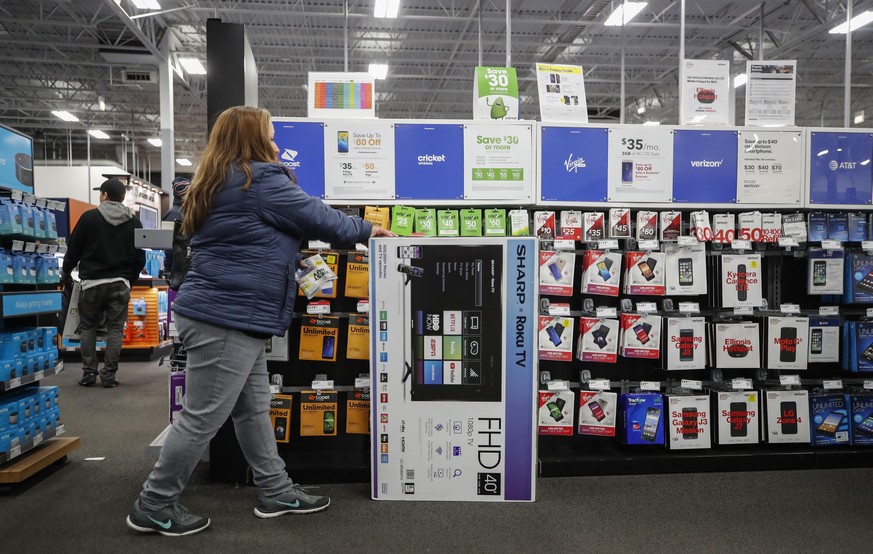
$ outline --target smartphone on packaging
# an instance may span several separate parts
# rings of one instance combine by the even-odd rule
[[[338,153],[349,153],[349,131],[337,131],[337,149]]]
[[[748,417],[747,404],[744,402],[733,402],[729,404],[730,432],[731,437],[744,437],[748,435],[747,422]],[[739,414],[747,414],[745,415],[737,415]]]
[[[648,408],[641,435],[644,440],[651,442],[655,442],[657,437],[657,433],[660,421],[661,410],[656,408]]]
[[[873,413],[869,415],[854,428],[863,434],[870,436],[873,436]]]
[[[822,354],[823,350],[823,332],[821,328],[815,328],[811,330],[811,343],[810,350],[811,354]]]
[[[817,287],[821,286],[825,286],[827,284],[827,280],[826,276],[827,272],[827,265],[826,261],[822,260],[813,261],[813,273],[812,284]]]
[[[648,343],[650,338],[648,333],[644,326],[640,324],[638,324],[633,327],[633,330],[640,344],[644,344]]]
[[[693,263],[691,258],[678,258],[678,265],[679,277],[678,281],[680,286],[693,286]]]
[[[869,293],[873,293],[873,269],[865,275],[865,276],[857,285],[858,289],[864,292]]]
[[[747,288],[748,288],[747,279],[747,272],[745,264],[738,264],[737,269],[737,281],[736,285],[737,293],[737,297],[739,301],[744,302],[748,299]]]
[[[325,411],[323,421],[323,430],[324,434],[333,434],[335,431],[335,415],[333,411]]]
[[[278,440],[285,440],[285,432],[287,428],[287,418],[281,417],[276,418],[275,429],[275,438]]]
[[[598,422],[602,421],[606,416],[601,406],[596,402],[592,401],[587,405],[593,416]]]
[[[780,402],[781,428],[781,432],[785,435],[793,435],[798,433],[797,408],[796,402]]]
[[[694,331],[691,329],[680,329],[679,334],[680,341],[679,344],[679,357],[680,361],[693,361],[694,357]]]
[[[845,416],[842,414],[835,412],[831,412],[822,422],[818,427],[816,431],[829,435],[834,435],[837,431]]]
[[[780,342],[780,347],[779,351],[780,355],[780,362],[788,363],[792,363],[796,361],[797,340],[797,329],[793,327],[784,327],[781,329]]]
[[[682,435],[683,439],[688,440],[697,439],[699,435],[698,418],[698,412],[696,408],[682,408]]]
[[[650,258],[646,260],[639,262],[637,266],[646,281],[650,281],[653,280],[655,276],[653,271],[655,266],[656,260]]]
[[[634,161],[622,161],[622,173],[621,177],[622,179],[622,183],[633,183],[633,177]]]
[[[323,336],[322,359],[331,359],[334,357],[335,343],[335,337],[331,336]]]

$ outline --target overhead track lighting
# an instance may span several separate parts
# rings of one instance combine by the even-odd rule
[[[88,132],[92,137],[105,140],[111,138],[108,134],[101,130],[91,129],[92,130],[88,130]]]
[[[181,166],[186,167],[192,166],[192,163],[189,159],[185,158],[176,158],[176,163]]]
[[[155,147],[161,147],[162,145],[162,139],[158,138],[151,138],[146,140],[148,142]]]
[[[161,6],[157,0],[131,0],[135,7],[141,10],[160,10]]]
[[[183,67],[188,74],[195,75],[205,75],[207,72],[205,68],[200,60],[196,58],[179,58],[179,62]]]
[[[647,2],[624,2],[617,7],[604,23],[605,26],[621,26],[629,22],[635,17],[647,6]]]
[[[873,22],[873,10],[869,10],[854,17],[847,23],[845,22],[833,28],[828,32],[831,34],[847,34],[850,28],[852,32],[853,32],[866,25]]]
[[[52,114],[64,121],[71,122],[75,122],[79,121],[78,117],[72,114],[67,111],[52,111]]]
[[[371,63],[368,67],[368,71],[371,76],[375,79],[385,79],[387,75],[388,69],[388,65],[386,64]]]
[[[374,16],[378,18],[396,18],[398,14],[399,8],[400,0],[376,0],[374,8]]]

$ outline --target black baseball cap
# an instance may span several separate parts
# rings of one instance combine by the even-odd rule
[[[101,192],[105,192],[111,200],[119,201],[123,200],[126,194],[126,187],[118,178],[110,178],[99,187],[94,188],[93,190],[98,190]]]

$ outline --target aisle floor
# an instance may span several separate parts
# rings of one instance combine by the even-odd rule
[[[697,474],[539,479],[537,503],[521,504],[378,502],[370,500],[367,484],[324,486],[333,499],[330,509],[318,514],[262,520],[251,514],[257,495],[255,488],[209,483],[203,466],[197,471],[182,500],[191,511],[212,517],[211,528],[195,536],[176,538],[140,535],[128,529],[123,521],[156,457],[145,449],[166,423],[166,369],[155,362],[122,362],[117,389],[78,387],[79,364],[67,364],[66,372],[45,382],[61,386],[62,415],[69,435],[81,437],[82,447],[71,454],[67,463],[0,497],[0,544],[3,552],[185,552],[191,554],[239,551],[258,552],[519,552],[733,552],[744,550],[775,552],[864,552],[873,544],[873,527],[870,523],[873,469]]]

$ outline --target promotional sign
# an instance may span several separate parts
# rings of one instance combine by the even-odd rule
[[[802,132],[756,131],[741,130],[738,136],[738,156],[737,199],[738,203],[753,204],[801,204],[802,167],[797,161],[803,159]]]
[[[518,84],[515,68],[495,67],[476,67],[474,81],[474,103],[473,118],[491,120],[519,120]]]
[[[828,132],[812,131],[810,135],[810,147],[809,204],[849,204],[868,205],[873,203],[873,165],[870,160],[873,155],[873,133]]]
[[[275,133],[274,140],[279,149],[278,157],[280,162],[296,174],[298,184],[304,191],[313,196],[324,198],[325,167],[324,162],[324,124],[319,122],[307,122],[293,121],[281,118],[273,118],[272,122]]]
[[[464,127],[464,198],[476,200],[495,200],[519,202],[532,200],[533,167],[532,150],[532,124],[469,124]]]
[[[604,128],[582,128],[542,126],[540,142],[541,158],[540,163],[541,181],[541,201],[599,202],[607,200],[608,131]]]
[[[671,130],[654,127],[633,126],[609,129],[608,149],[609,153],[608,186],[608,200],[620,202],[670,202],[673,180],[673,138]]]
[[[424,124],[396,123],[394,127],[395,135],[395,193],[397,199],[436,200],[440,199],[453,200],[463,198],[464,152],[463,124]]]
[[[695,203],[735,203],[737,196],[737,148],[738,136],[737,131],[686,130],[676,130],[674,134],[673,157],[673,201]]]
[[[34,184],[33,173],[33,162],[32,158],[33,152],[31,138],[0,125],[0,187],[32,193]]]
[[[588,117],[584,83],[583,68],[579,66],[536,63],[536,70],[541,121],[546,122],[562,121],[588,123]]]
[[[372,498],[382,500],[534,501],[535,497],[537,400],[537,240],[531,237],[517,238],[435,239],[414,237],[371,240],[371,361],[372,391],[379,391],[372,400]]]
[[[370,73],[362,72],[357,73],[331,72],[308,72],[308,118],[342,118],[346,119],[369,118],[375,118],[375,91],[374,78]]]
[[[680,89],[680,125],[695,124],[717,124],[726,125],[730,124],[730,62],[725,60],[691,60],[685,59],[683,63],[682,81]]]
[[[780,126],[793,126],[795,121],[796,67],[796,60],[789,60],[777,61],[770,60],[766,61],[747,61],[746,68],[747,81],[745,103],[745,125],[773,127]]]
[[[395,195],[394,135],[393,124],[380,121],[346,121],[342,122],[325,122],[324,129],[325,199],[336,200],[366,199],[371,200],[393,199]]]

